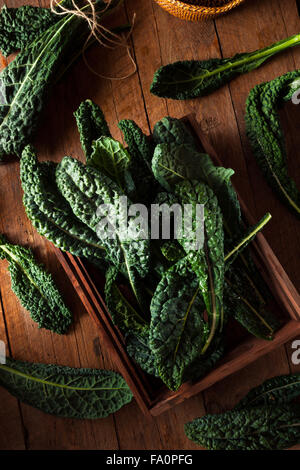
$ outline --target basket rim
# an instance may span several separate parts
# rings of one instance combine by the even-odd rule
[[[216,15],[224,13],[231,9],[237,7],[246,0],[230,0],[225,4],[221,6],[217,7],[210,7],[202,5],[195,5],[186,3],[180,0],[155,0],[158,4],[164,8],[167,4],[172,5],[178,9],[185,10],[195,14],[200,13],[204,13],[208,15]]]

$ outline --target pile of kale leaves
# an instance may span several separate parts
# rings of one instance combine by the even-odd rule
[[[152,139],[144,135],[140,128],[131,120],[124,120],[119,123],[128,147],[126,148],[112,137],[102,112],[91,100],[82,103],[75,114],[81,142],[86,158],[86,165],[74,158],[64,157],[58,165],[52,162],[39,163],[32,147],[28,145],[23,151],[20,164],[20,172],[24,196],[23,200],[27,215],[38,232],[63,250],[88,259],[99,267],[105,275],[105,298],[114,323],[125,335],[128,352],[146,372],[161,378],[171,390],[176,390],[185,381],[199,378],[212,368],[224,352],[227,324],[229,317],[233,317],[255,336],[269,340],[279,325],[278,321],[266,307],[270,294],[256,269],[247,246],[256,234],[270,219],[269,213],[254,227],[245,227],[237,197],[230,180],[234,170],[215,166],[210,157],[199,150],[198,143],[182,121],[168,117],[164,118],[155,125]],[[204,244],[195,250],[191,243],[196,234],[196,227],[191,225],[189,236],[151,239],[148,231],[143,226],[143,236],[136,239],[126,238],[119,228],[112,239],[104,231],[99,233],[99,223],[103,217],[97,209],[105,203],[118,210],[121,196],[127,196],[128,219],[129,229],[136,230],[138,215],[130,215],[130,205],[139,203],[150,209],[151,204],[188,205],[195,211],[198,204],[204,204]]]

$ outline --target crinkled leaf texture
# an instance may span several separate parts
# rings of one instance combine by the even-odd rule
[[[238,54],[229,58],[213,58],[208,60],[198,61],[194,60],[186,61],[180,61],[163,66],[155,73],[151,87],[151,92],[160,97],[171,98],[181,100],[190,99],[211,93],[240,75],[246,73],[259,67],[268,59],[277,53],[300,43],[300,34],[285,39],[266,48],[249,53]]]
[[[209,327],[203,318],[204,304],[199,286],[198,278],[191,269],[188,262],[185,258],[177,263],[166,272],[158,285],[152,300],[150,309],[151,313],[150,338],[149,344],[155,359],[155,365],[162,379],[170,389],[177,390],[181,384],[183,376],[186,370],[200,354],[209,334]]]
[[[103,418],[117,411],[123,406],[131,401],[132,395],[130,390],[122,376],[112,371],[95,369],[79,369],[61,366],[22,362],[7,358],[6,364],[0,366],[0,384],[19,400],[44,412],[62,417],[82,419],[94,419]]]
[[[215,166],[209,156],[198,151],[187,128],[178,119],[165,118],[155,126],[157,135],[157,145],[152,162],[153,173],[162,186],[169,191],[174,191],[175,186],[179,181],[195,179],[208,185],[214,192],[223,215],[223,222],[226,236],[225,240],[227,255],[233,255],[227,260],[226,267],[227,271],[236,258],[252,239],[251,234],[262,227],[269,216],[265,216],[257,226],[249,228],[246,232],[242,219],[240,205],[235,191],[231,183],[231,178],[234,173],[233,170]],[[234,316],[237,320],[253,334],[266,339],[270,339],[274,331],[278,326],[277,320],[271,313],[266,311],[264,307],[265,302],[255,284],[259,284],[265,292],[265,286],[260,279],[259,274],[253,264],[250,254],[246,250],[243,254],[243,259],[238,268],[235,262],[234,270],[238,269],[240,276],[246,283],[239,283],[242,290],[232,290],[234,287],[227,288],[226,306],[230,314]],[[248,277],[251,272],[252,280]],[[249,287],[245,289],[245,284]]]
[[[176,141],[171,140],[166,142],[165,134],[161,129],[159,135],[165,137],[165,142],[157,145],[154,154],[152,162],[152,170],[154,175],[163,187],[169,191],[174,189],[175,184],[183,180],[197,180],[208,185],[214,191],[221,209],[225,223],[232,231],[238,235],[243,233],[243,227],[240,206],[237,197],[230,180],[234,173],[233,169],[228,169],[214,165],[209,155],[199,152],[192,144],[187,137],[181,136],[179,140],[185,139],[186,143],[180,144]],[[172,119],[172,129],[176,127],[172,134],[170,130],[167,135],[177,135],[177,120]],[[180,126],[178,132],[182,133]]]
[[[98,266],[106,267],[105,252],[96,234],[73,214],[71,207],[58,190],[55,180],[55,172],[56,166],[53,162],[39,163],[31,146],[27,146],[23,151],[20,163],[20,174],[22,186],[24,192],[23,201],[27,215],[38,232],[52,242],[57,247],[74,255],[85,257],[97,263]]]
[[[68,49],[78,33],[82,21],[78,18],[69,17],[62,20],[48,29],[15,58],[0,74],[0,155],[15,154],[19,157],[24,147],[29,143],[38,124],[38,120],[48,91],[55,78],[56,73],[63,59],[67,60]]]
[[[208,415],[197,419],[185,425],[185,432],[188,438],[200,445],[210,450],[278,450],[288,448],[300,442],[300,409],[299,405],[280,405],[276,406],[265,405],[247,409],[229,411],[219,415]]]
[[[275,406],[290,403],[296,398],[300,396],[300,374],[294,374],[292,375],[284,375],[271,378],[267,380],[257,387],[253,388],[238,404],[235,409],[239,409],[253,407],[263,405],[273,405]]]
[[[118,186],[108,177],[93,167],[85,166],[77,160],[70,157],[65,157],[58,166],[56,172],[56,179],[60,192],[66,199],[70,205],[74,214],[78,218],[98,235],[101,245],[105,248],[107,257],[112,263],[118,267],[123,266],[122,272],[126,272],[134,293],[138,299],[137,284],[137,276],[145,277],[149,269],[149,259],[150,255],[149,244],[149,240],[141,237],[134,240],[123,235],[122,226],[116,225],[114,238],[107,234],[105,230],[99,232],[99,224],[103,217],[97,209],[104,204],[110,204],[115,208],[123,194]],[[137,216],[130,216],[128,219],[128,229],[135,231]],[[130,203],[127,198],[127,209]]]
[[[72,315],[64,303],[62,298],[50,274],[46,272],[44,268],[36,263],[31,250],[21,246],[8,243],[4,237],[0,235],[0,259],[6,259],[9,263],[9,270],[11,277],[11,286],[13,291],[19,299],[23,307],[29,311],[33,320],[38,323],[39,327],[46,328],[60,334],[65,333],[72,321]]]
[[[88,165],[98,169],[114,181],[119,187],[123,191],[129,194],[134,190],[134,184],[131,176],[128,170],[129,170],[131,163],[131,156],[121,143],[110,137],[104,136],[92,142],[92,151],[87,163]]]
[[[187,255],[191,266],[197,276],[201,292],[209,319],[210,329],[210,334],[204,347],[203,353],[206,351],[219,327],[222,329],[223,317],[223,296],[224,274],[224,245],[223,222],[222,214],[216,197],[211,189],[206,185],[194,180],[190,181],[186,180],[175,186],[174,191],[181,204],[191,204],[194,212],[191,234],[195,234],[196,241],[199,228],[199,220],[195,217],[197,205],[204,205],[204,241],[203,246],[198,249],[191,247],[189,238],[184,235],[184,237],[177,239],[184,249]]]
[[[124,138],[128,146],[128,150],[131,157],[131,166],[130,170],[132,178],[134,182],[135,189],[134,200],[138,202],[142,202],[148,205],[152,203],[158,191],[161,189],[158,183],[154,177],[151,170],[151,165],[154,149],[153,143],[148,136],[146,136],[135,122],[131,120],[125,119],[119,122],[118,126],[124,134]]]
[[[79,132],[81,145],[84,152],[86,156],[87,162],[88,162],[92,152],[92,145],[93,141],[103,136],[111,137],[110,131],[109,129],[103,113],[99,106],[95,104],[92,100],[84,100],[75,112],[74,115],[76,119],[77,127]]]
[[[234,318],[246,329],[252,334],[257,337],[266,340],[272,340],[275,331],[279,328],[281,324],[277,317],[263,306],[254,301],[253,296],[250,296],[250,302],[249,299],[249,295],[238,281],[236,275],[235,278],[236,282],[232,283],[225,278],[224,299],[224,303],[228,316],[232,316]]]
[[[178,145],[186,145],[196,149],[196,142],[184,123],[181,120],[167,116],[162,119],[155,124],[153,131],[153,138],[156,144],[169,144],[174,143]]]
[[[112,266],[106,271],[106,279],[104,292],[106,304],[110,312],[114,324],[124,333],[130,332],[142,336],[148,335],[149,325],[145,318],[140,313],[129,301],[121,290],[117,282],[118,269]]]
[[[86,22],[78,15],[70,14],[64,16],[30,43],[17,56],[0,74],[0,158],[13,154],[20,156],[23,149],[30,142],[39,122],[41,112],[51,87],[57,79],[74,60],[85,43],[88,33]],[[97,0],[95,6],[99,16],[105,7],[105,15],[112,11],[121,0],[114,0],[107,8],[103,0]]]
[[[18,8],[8,8],[4,5],[1,10],[0,15],[0,49],[3,55],[7,56],[19,49],[23,49],[39,35],[61,19],[61,17],[52,13],[49,8],[43,8],[26,5]]]
[[[246,118],[247,134],[252,146],[257,161],[268,183],[276,192],[279,197],[290,209],[297,217],[300,217],[300,193],[294,181],[288,174],[286,147],[285,141],[278,111],[286,99],[291,98],[291,94],[295,91],[294,86],[297,81],[300,88],[300,70],[296,70],[279,77],[269,82],[258,85],[252,89],[248,97],[246,107]]]
[[[130,355],[145,372],[156,377],[160,377],[159,371],[157,369],[156,364],[155,357],[149,345],[149,337],[145,336],[141,336],[132,334],[129,334],[126,338],[126,346],[128,354]]]

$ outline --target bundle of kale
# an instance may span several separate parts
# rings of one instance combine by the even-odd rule
[[[112,138],[101,110],[89,100],[81,104],[75,115],[87,164],[67,156],[57,165],[51,162],[39,163],[31,146],[26,147],[22,155],[20,169],[26,213],[38,232],[64,251],[92,260],[106,275],[105,298],[113,320],[126,337],[128,352],[145,371],[161,378],[170,389],[175,390],[186,380],[198,378],[212,368],[223,353],[226,325],[229,316],[233,317],[255,336],[270,340],[279,323],[266,308],[269,292],[259,275],[246,246],[270,218],[269,213],[254,227],[246,229],[242,220],[239,202],[230,181],[233,170],[214,166],[209,156],[200,152],[196,142],[186,126],[179,120],[166,117],[156,124],[151,141],[132,120],[123,120],[118,124],[124,135],[128,149]],[[199,203],[204,205],[204,245],[195,249],[191,243],[197,236],[194,221],[188,235],[167,239],[150,239],[148,227],[143,227],[143,237],[126,238],[118,226],[114,238],[108,238],[105,230],[99,231],[99,222],[104,218],[98,209],[104,204],[117,209],[121,196],[127,196],[128,229],[135,231],[140,222],[139,215],[130,215],[131,204],[142,203],[148,208],[153,204],[189,204],[194,214]]]
[[[7,155],[15,155],[20,156],[24,147],[32,141],[32,137],[39,123],[41,112],[52,87],[76,58],[80,55],[90,32],[88,22],[81,17],[71,13],[63,16],[52,13],[49,9],[27,6],[16,8],[8,8],[4,6],[0,13],[0,51],[6,56],[15,51],[21,50],[17,56],[0,74],[0,161]],[[104,17],[112,13],[123,0],[114,0],[108,5],[102,0],[95,0],[95,8],[99,21]],[[84,11],[89,7],[83,1],[78,0],[76,5]],[[63,0],[64,7],[75,9],[70,0]]]

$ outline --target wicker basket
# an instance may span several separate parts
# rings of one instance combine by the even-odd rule
[[[186,0],[186,2],[181,1],[177,0],[155,0],[161,7],[171,14],[181,19],[193,21],[199,21],[207,19],[211,19],[225,13],[238,6],[246,0]]]

